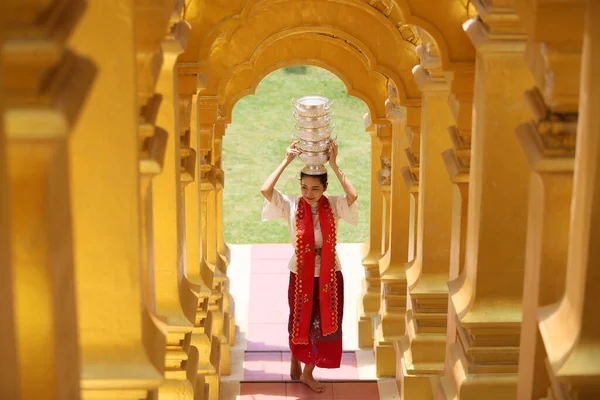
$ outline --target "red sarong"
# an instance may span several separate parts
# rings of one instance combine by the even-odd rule
[[[322,334],[321,323],[321,317],[319,297],[319,291],[315,290],[313,295],[312,310],[310,321],[310,328],[307,344],[294,344],[292,340],[293,329],[294,299],[296,281],[298,278],[296,274],[290,272],[290,277],[288,291],[288,302],[290,309],[290,315],[288,323],[289,341],[290,350],[295,357],[302,363],[315,365],[320,368],[340,368],[342,352],[342,322],[344,303],[344,288],[343,277],[341,271],[336,271],[336,283],[337,301],[334,306],[337,312],[337,329],[335,333],[326,336]],[[314,286],[318,287],[319,278],[314,278]]]

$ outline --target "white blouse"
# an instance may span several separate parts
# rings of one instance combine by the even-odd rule
[[[274,189],[270,202],[265,198],[262,213],[262,221],[267,221],[281,218],[287,221],[290,239],[296,251],[296,228],[295,219],[299,198],[285,195]],[[337,228],[337,222],[340,218],[356,227],[358,223],[358,205],[356,201],[350,206],[348,206],[346,195],[341,196],[327,196],[332,208]],[[316,248],[321,248],[323,240],[317,210],[317,205],[311,206],[313,217],[315,244]],[[288,264],[289,271],[297,274],[296,257],[294,254]],[[319,276],[321,257],[320,255],[315,255],[315,277]],[[336,256],[336,270],[340,272],[341,268],[339,257]]]

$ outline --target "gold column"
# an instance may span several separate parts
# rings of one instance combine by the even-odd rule
[[[378,377],[389,376],[396,377],[396,355],[394,347],[394,342],[400,339],[405,333],[406,289],[405,265],[408,260],[410,208],[410,198],[405,185],[401,180],[401,168],[407,162],[404,156],[405,138],[406,111],[400,106],[395,87],[389,86],[390,97],[386,102],[386,117],[390,120],[392,129],[391,207],[389,218],[390,228],[389,242],[386,254],[379,260],[379,271],[381,279],[381,300],[380,313],[375,334],[375,355],[376,373]]]
[[[551,376],[551,391],[549,397],[556,399],[594,399],[600,397],[600,322],[598,318],[598,305],[600,301],[600,250],[599,246],[600,220],[598,193],[600,188],[600,127],[598,123],[598,106],[600,102],[600,83],[596,76],[600,66],[600,26],[596,23],[600,17],[600,2],[588,1],[585,15],[580,94],[580,104],[577,137],[571,221],[567,265],[566,291],[560,302],[543,308],[538,311],[539,327],[547,354],[547,361]]]
[[[204,331],[210,340],[210,357],[211,363],[215,368],[215,375],[208,378],[210,394],[210,400],[218,400],[219,392],[219,378],[223,370],[230,369],[230,357],[229,346],[223,345],[226,341],[223,332],[224,317],[222,312],[223,298],[223,288],[226,276],[216,266],[216,219],[214,213],[216,209],[215,205],[216,199],[215,191],[216,187],[216,169],[211,163],[211,153],[213,149],[213,138],[214,126],[218,117],[218,101],[216,97],[198,97],[198,105],[199,127],[200,132],[199,136],[201,200],[201,219],[202,253],[205,262],[214,273],[213,277],[212,292],[208,300],[208,311],[204,327]]]
[[[407,106],[406,111],[406,125],[405,134],[407,141],[407,146],[404,151],[408,166],[402,167],[400,171],[410,197],[409,241],[408,248],[408,262],[413,261],[416,255],[416,241],[418,213],[419,181],[420,159],[420,140],[421,118],[421,107],[420,106]],[[411,264],[407,263],[407,267]]]
[[[199,153],[195,151],[194,173],[195,177],[194,181],[188,184],[185,194],[186,238],[186,264],[187,275],[198,298],[198,302],[195,323],[191,337],[191,345],[197,348],[199,355],[196,383],[196,395],[203,399],[218,399],[218,372],[220,361],[220,356],[211,358],[211,342],[210,331],[207,335],[205,328],[208,316],[209,299],[212,291],[214,272],[204,260],[202,250],[201,213],[201,185],[198,178],[201,174],[201,169]],[[200,136],[198,104],[198,98],[196,94],[198,77],[194,75],[179,76],[181,91],[192,94],[191,115],[189,129],[189,149],[199,149],[200,143]]]
[[[476,6],[480,14],[463,25],[477,50],[472,139],[465,267],[458,280],[450,283],[451,299],[459,320],[457,328],[458,340],[450,347],[449,364],[453,366],[452,377],[443,388],[447,398],[504,400],[516,398],[517,369],[522,311],[523,280],[529,175],[525,172],[526,160],[512,131],[519,124],[529,118],[521,93],[533,83],[523,57],[525,36],[517,18],[510,6],[476,2]]]
[[[141,239],[138,118],[135,53],[134,10],[133,1],[108,2],[100,1],[88,1],[86,10],[70,41],[74,49],[90,58],[99,70],[91,93],[86,102],[82,102],[82,114],[69,141],[72,219],[79,333],[82,398],[94,398],[145,399],[160,383],[162,366],[154,363],[147,350],[151,345],[148,341],[151,334],[143,323],[146,312],[143,305]]]
[[[185,236],[185,219],[181,186],[181,132],[179,86],[176,68],[177,59],[184,50],[189,33],[189,24],[179,19],[181,9],[174,9],[167,36],[162,40],[163,62],[156,89],[162,96],[162,103],[156,123],[169,133],[164,159],[163,172],[153,179],[151,186],[153,247],[154,247],[153,261],[156,278],[156,305],[157,315],[164,320],[168,330],[165,360],[165,379],[159,390],[159,399],[193,398],[197,368],[197,355],[194,349],[189,347],[189,336],[193,329],[198,301],[185,274],[184,254]]]
[[[78,1],[66,1],[61,4],[30,2],[17,8],[13,2],[0,5],[0,79],[1,90],[0,175],[0,268],[2,272],[2,297],[1,346],[2,363],[0,397],[8,399],[46,399],[79,398],[79,351],[77,345],[76,301],[74,279],[73,240],[71,221],[68,142],[81,111],[80,107],[94,78],[95,70],[89,61],[72,53],[66,43],[81,15],[69,14],[66,10],[79,8]]]
[[[571,204],[579,92],[585,1],[564,1],[542,6],[529,7],[519,4],[519,16],[523,20],[529,34],[525,57],[537,85],[525,94],[533,115],[533,120],[518,127],[516,131],[529,162],[531,170],[527,248],[525,270],[525,284],[528,289],[523,292],[523,319],[520,346],[518,399],[538,399],[547,397],[551,385],[546,364],[547,354],[538,328],[537,313],[539,308],[558,302],[564,294],[569,240],[568,234],[571,215]],[[555,23],[556,19],[561,21],[561,35],[557,38]]]
[[[213,150],[214,148],[213,163],[218,168],[217,191],[217,248],[219,256],[226,267],[229,265],[230,259],[230,249],[228,245],[225,241],[223,229],[223,200],[224,178],[224,172],[222,169],[222,139],[225,134],[227,125],[220,123],[215,126],[215,129],[213,141]]]
[[[213,135],[213,144],[211,154],[211,163],[216,167],[215,194],[215,206],[216,242],[216,252],[217,268],[226,275],[229,262],[229,248],[224,241],[223,230],[223,204],[224,172],[222,168],[222,139],[225,134],[226,125],[222,123],[214,124]],[[229,290],[230,278],[226,276],[222,287],[223,295],[222,308],[224,321],[223,333],[231,347],[235,344],[235,316],[234,302]],[[229,375],[229,370],[222,369],[222,375]]]
[[[12,249],[9,204],[10,191],[8,181],[6,149],[6,141],[4,131],[4,111],[2,102],[0,102],[0,187],[5,188],[0,193],[0,342],[0,360],[0,397],[7,398],[20,399],[19,376],[19,367],[17,356],[15,305],[14,295],[15,289],[15,283],[14,279],[15,273],[11,258]],[[0,61],[0,82],[3,82],[3,65]],[[0,84],[0,99],[4,98],[4,87]],[[3,15],[11,15],[3,10]],[[0,49],[3,42],[0,36]]]
[[[470,125],[461,127],[459,118],[453,112],[456,125],[449,127],[450,136],[454,147],[443,152],[442,156],[450,179],[453,185],[451,242],[448,279],[450,284],[459,278],[462,273],[465,261],[467,230],[468,202],[470,162],[470,146],[471,132]],[[457,316],[453,304],[449,301],[446,332],[446,348],[445,353],[446,361],[442,376],[432,378],[433,391],[436,398],[443,398],[444,388],[451,378],[453,366],[449,364],[450,359],[448,355],[452,346],[457,342]],[[450,107],[451,110],[464,109],[472,105],[472,101],[466,100],[456,104],[457,108]],[[470,107],[467,112],[471,114]]]
[[[221,359],[220,375],[229,375],[231,371],[230,360],[230,329],[232,322],[234,328],[233,312],[231,297],[229,293],[229,279],[227,275],[227,265],[218,251],[219,236],[218,200],[218,193],[223,187],[223,170],[219,167],[221,155],[220,145],[224,131],[224,124],[218,123],[213,126],[213,137],[209,160],[211,167],[211,189],[208,194],[207,205],[208,226],[209,234],[207,243],[210,260],[214,261],[216,268],[214,291],[210,307],[214,312],[209,319],[212,336],[219,339]]]
[[[453,184],[452,213],[452,226],[449,271],[448,279],[450,283],[459,278],[464,268],[466,248],[468,203],[471,144],[471,131],[473,102],[474,64],[467,64],[460,70],[452,72],[452,84],[448,104],[454,123],[448,130],[453,147],[441,153],[450,179]],[[457,329],[458,319],[453,304],[449,301],[446,334],[446,347],[445,354],[446,361],[441,379],[434,377],[432,381],[434,395],[441,399],[444,394],[444,387],[451,386],[452,365],[448,356],[451,348],[457,340]]]
[[[452,145],[446,129],[452,122],[447,102],[450,87],[448,77],[439,68],[438,57],[418,45],[417,50],[420,56],[421,65],[412,70],[423,96],[420,148],[419,187],[416,258],[407,266],[406,275],[409,289],[406,315],[407,333],[401,340],[402,358],[399,362],[399,386],[405,398],[433,399],[433,395],[429,378],[441,372],[444,365],[448,292],[447,283],[451,244],[452,200],[452,185],[445,175],[445,166],[441,153]]]
[[[360,303],[358,307],[358,341],[359,348],[373,348],[374,342],[374,336],[373,315],[378,312],[380,300],[379,269],[379,260],[382,256],[383,212],[383,199],[382,194],[378,187],[379,172],[381,161],[379,156],[380,148],[380,139],[378,133],[378,126],[371,124],[371,118],[368,113],[364,116],[365,126],[371,137],[371,187],[370,192],[371,200],[369,236],[367,242],[363,244],[361,251],[362,263],[365,268],[365,277],[362,282],[362,291],[360,297]]]
[[[162,366],[158,371],[164,376],[164,362],[166,346],[167,325],[157,317],[156,309],[155,276],[153,258],[154,250],[153,243],[152,206],[150,194],[151,180],[162,172],[168,135],[165,130],[156,126],[156,120],[161,101],[161,95],[155,92],[163,60],[161,42],[165,35],[173,9],[173,0],[165,0],[161,3],[135,2],[135,22],[138,106],[139,110],[138,131],[140,146],[139,170],[140,174],[140,196],[143,302],[145,309],[142,321],[146,334],[146,350],[154,365]],[[158,394],[158,388],[149,394],[149,398],[155,399]]]
[[[380,252],[382,256],[387,252],[389,244],[390,232],[391,189],[392,161],[392,128],[390,123],[379,126],[378,134],[380,138],[380,148],[379,150],[380,168],[378,172],[378,189],[381,193],[383,198],[382,221],[382,225],[381,248]]]

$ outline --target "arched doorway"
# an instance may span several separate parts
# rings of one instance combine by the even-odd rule
[[[344,345],[342,368],[336,371],[318,371],[316,376],[321,379],[364,379],[366,374],[359,374],[357,360],[363,361],[358,351],[356,309],[364,273],[361,263],[360,246],[368,237],[371,178],[371,139],[365,131],[364,115],[368,113],[368,108],[364,102],[355,97],[348,96],[344,82],[326,69],[315,66],[292,66],[278,69],[263,78],[257,86],[254,95],[241,98],[233,108],[226,135],[223,139],[223,166],[227,179],[223,200],[224,236],[231,249],[231,262],[227,274],[232,277],[230,289],[236,303],[236,322],[239,328],[238,341],[232,355],[232,376],[226,379],[247,381],[289,379],[289,355],[287,345],[287,282],[289,275],[287,265],[292,249],[284,221],[261,223],[260,218],[263,200],[258,188],[282,159],[286,147],[291,142],[294,129],[291,100],[307,94],[322,95],[334,100],[337,139],[340,146],[339,164],[359,191],[359,227],[339,223],[338,248],[343,267],[345,286]],[[278,182],[277,189],[289,195],[296,195],[299,191],[297,178],[302,164],[295,160],[286,170]],[[328,194],[339,194],[343,192],[337,179],[332,174]]]

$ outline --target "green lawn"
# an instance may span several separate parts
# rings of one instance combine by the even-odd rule
[[[360,215],[358,228],[343,222],[339,223],[338,242],[343,243],[365,242],[369,222],[370,138],[364,127],[363,116],[367,111],[366,105],[359,99],[347,96],[345,87],[339,79],[327,71],[316,67],[307,67],[305,74],[292,73],[283,69],[273,72],[260,83],[254,96],[247,96],[239,101],[234,108],[232,121],[223,140],[223,164],[225,171],[224,210],[224,232],[226,242],[234,244],[263,243],[283,243],[290,242],[285,221],[261,222],[261,211],[264,200],[259,190],[263,182],[283,159],[294,129],[292,98],[307,95],[321,95],[335,100],[334,107],[337,139],[339,146],[338,164],[358,190]],[[286,194],[298,196],[300,192],[297,179],[303,164],[296,158],[280,178],[276,188]],[[342,188],[334,174],[330,172],[328,194],[343,194]]]

